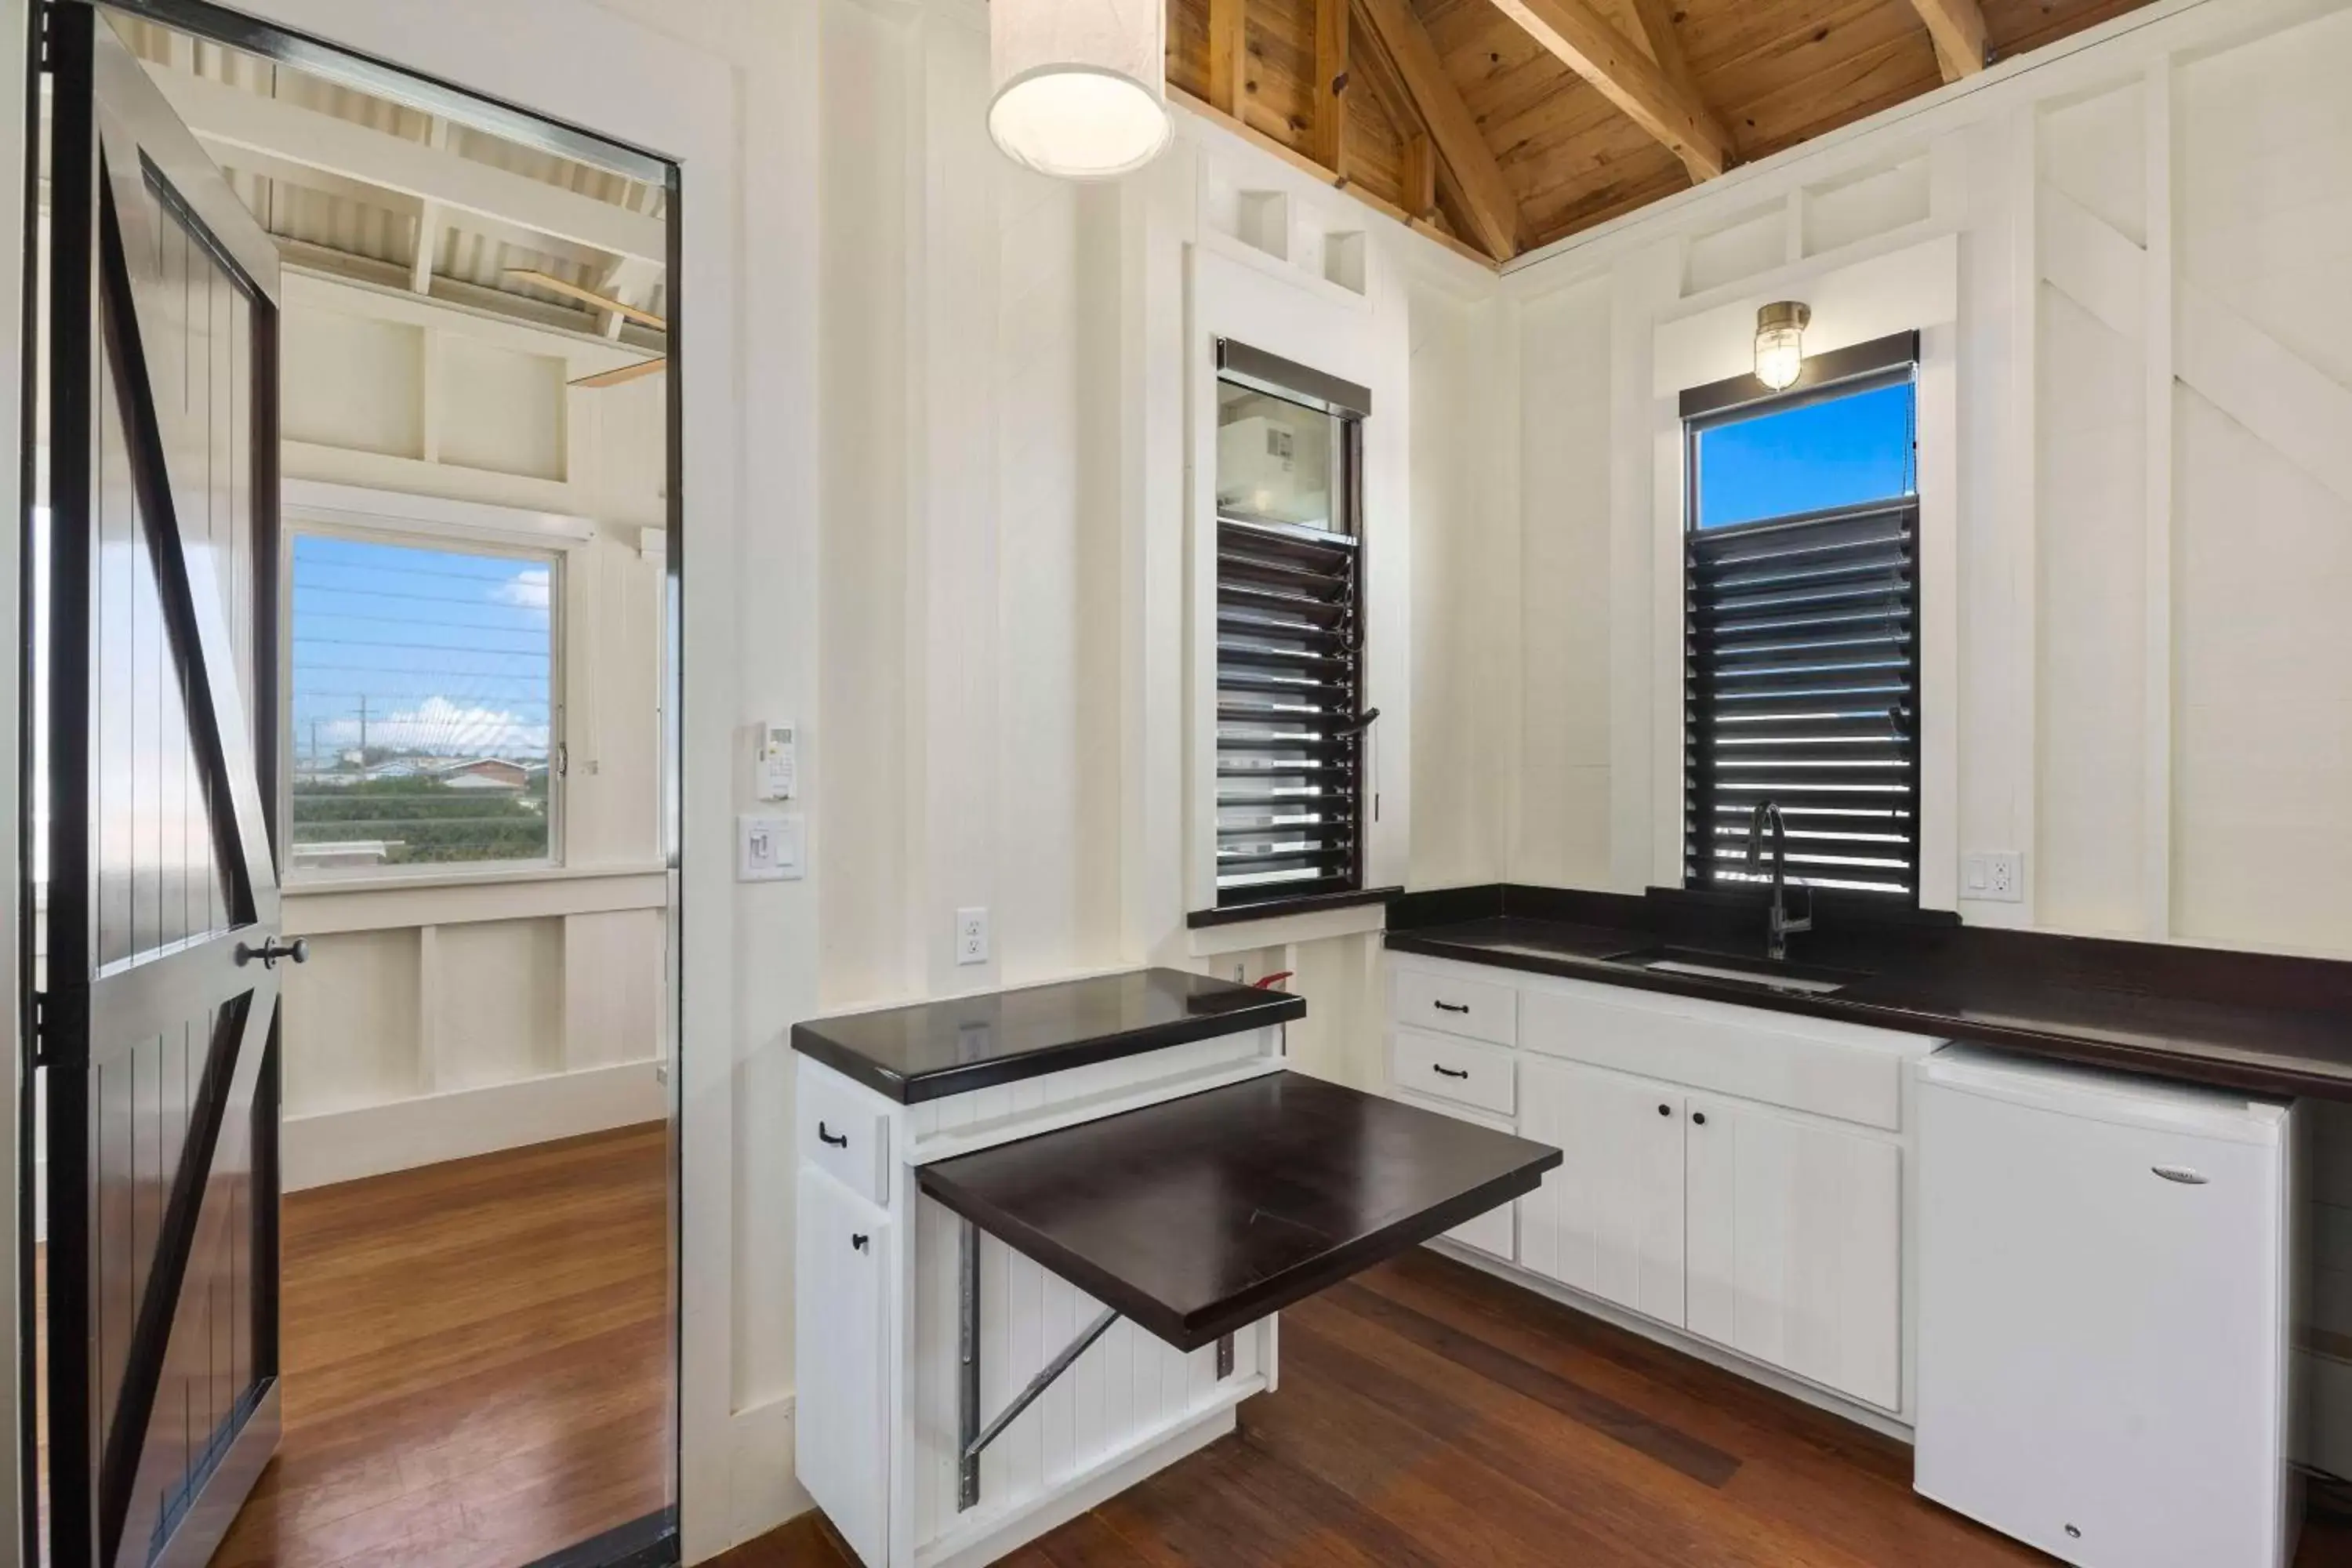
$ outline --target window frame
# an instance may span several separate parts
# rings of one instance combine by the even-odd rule
[[[1907,510],[1913,564],[1910,613],[1911,720],[1905,780],[1910,791],[1908,892],[1902,894],[1817,887],[1792,874],[1790,884],[1806,887],[1817,908],[1834,912],[1897,920],[1916,918],[1924,909],[1928,851],[1925,765],[1927,723],[1927,581],[1921,400],[1925,395],[1922,332],[1914,329],[1804,358],[1792,385],[1775,391],[1749,373],[1683,391],[1678,399],[1683,491],[1676,546],[1679,566],[1677,591],[1685,610],[1675,632],[1683,674],[1679,686],[1682,821],[1678,841],[1679,889],[1684,894],[1744,906],[1764,904],[1770,897],[1767,884],[1725,888],[1706,880],[1694,850],[1692,823],[1701,808],[1694,797],[1696,699],[1691,622],[1696,602],[1691,563],[1692,539]],[[1909,490],[1902,495],[1700,528],[1700,443],[1707,430],[1899,384],[1913,387]]]
[[[541,879],[565,868],[568,781],[568,558],[583,541],[555,534],[540,538],[396,517],[322,512],[289,505],[282,509],[278,540],[279,747],[277,809],[287,832],[280,883],[290,890],[404,886],[429,882],[495,882]],[[542,857],[332,868],[298,867],[293,850],[295,752],[294,555],[297,540],[317,537],[545,563],[549,571],[548,852]]]
[[[1330,529],[1321,529],[1236,517],[1229,520],[1215,505],[1217,474],[1207,475],[1208,521],[1212,532],[1228,521],[1277,535],[1289,534],[1312,543],[1344,538],[1350,555],[1350,595],[1356,653],[1351,697],[1357,714],[1370,711],[1370,668],[1366,653],[1370,631],[1365,532],[1365,423],[1370,416],[1371,395],[1369,389],[1221,335],[1214,340],[1210,407],[1216,407],[1216,386],[1234,385],[1328,416],[1333,423]],[[1217,838],[1216,768],[1216,600],[1219,583],[1213,542],[1209,550],[1208,667],[1209,906],[1188,912],[1187,924],[1192,929],[1264,920],[1380,900],[1391,890],[1368,888],[1370,833],[1378,819],[1372,733],[1360,731],[1352,756],[1355,813],[1349,830],[1349,856],[1343,885],[1301,893],[1279,892],[1255,897],[1230,897],[1217,889],[1214,859]]]

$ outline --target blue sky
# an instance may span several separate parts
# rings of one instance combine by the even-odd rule
[[[544,756],[550,721],[550,568],[546,562],[307,534],[294,542],[292,749],[299,764],[317,754],[322,761],[360,743],[360,699],[366,699],[369,745],[450,755]]]
[[[1714,527],[1906,494],[1916,487],[1911,460],[1913,383],[1906,382],[1708,428],[1699,435],[1699,527]]]

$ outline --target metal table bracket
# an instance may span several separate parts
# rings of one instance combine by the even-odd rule
[[[982,1426],[979,1349],[980,1318],[980,1242],[978,1230],[971,1222],[959,1220],[959,1440],[958,1511],[969,1510],[979,1502],[982,1453],[1118,1319],[1118,1311],[1107,1308],[1036,1373],[995,1418]],[[1234,1337],[1229,1333],[1217,1340],[1215,1367],[1219,1380],[1230,1375],[1234,1368]]]

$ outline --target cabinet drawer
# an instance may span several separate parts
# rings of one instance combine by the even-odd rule
[[[1396,968],[1392,973],[1392,1009],[1397,1023],[1507,1045],[1515,1044],[1517,1037],[1517,992],[1511,986],[1412,968]]]
[[[1506,1202],[1443,1233],[1446,1238],[1508,1262],[1517,1260],[1517,1202]],[[1421,1097],[1407,1089],[1398,1097],[1424,1109],[1507,1134],[1515,1130],[1510,1119],[1470,1111],[1454,1105]]]
[[[819,1073],[803,1071],[799,1077],[799,1155],[804,1162],[826,1172],[850,1191],[880,1207],[888,1208],[888,1114],[851,1087]]]
[[[1515,1059],[1508,1051],[1475,1042],[1399,1027],[1391,1037],[1391,1080],[1401,1088],[1507,1117],[1517,1110]]]
[[[1526,994],[1523,1043],[1525,1049],[1890,1131],[1902,1127],[1902,1083],[1909,1060],[1926,1054],[1933,1043],[1893,1032],[1683,998],[1659,998],[1614,987],[1572,984]]]

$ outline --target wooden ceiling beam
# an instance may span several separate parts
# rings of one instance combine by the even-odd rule
[[[1240,121],[1246,75],[1246,0],[1209,0],[1208,16],[1209,41],[1208,102],[1220,111]]]
[[[1376,32],[1360,16],[1350,62],[1351,80],[1360,80],[1400,137],[1403,153],[1401,171],[1403,205],[1415,217],[1427,218],[1435,211],[1438,157],[1431,132]]]
[[[1311,124],[1313,156],[1343,180],[1349,175],[1346,163],[1347,93],[1350,80],[1350,0],[1314,0],[1315,68]]]
[[[1988,53],[1986,26],[1978,0],[1910,0],[1930,35],[1944,79],[1948,82],[1984,70]]]
[[[1704,102],[1675,28],[1670,0],[1627,0],[1627,7],[1640,33],[1635,41],[1642,43],[1668,82],[1696,105]]]
[[[1730,163],[1736,149],[1729,134],[1698,98],[1676,87],[1664,72],[1585,0],[1494,0],[1496,6],[1544,48],[1593,85],[1607,99],[1679,157],[1696,182],[1720,175]]]
[[[1397,78],[1461,189],[1474,239],[1497,261],[1506,260],[1518,251],[1518,201],[1465,101],[1445,71],[1439,52],[1406,0],[1356,0],[1369,28],[1395,67]]]

